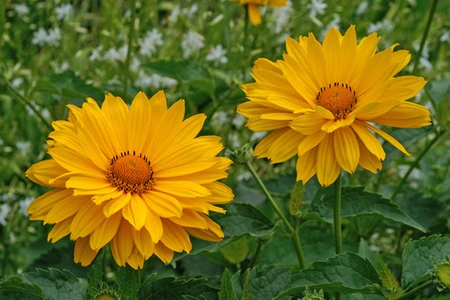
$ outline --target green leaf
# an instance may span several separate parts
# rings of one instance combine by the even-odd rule
[[[19,297],[24,294],[37,296],[41,299],[45,297],[45,295],[43,291],[38,285],[24,281],[23,277],[15,275],[14,276],[10,276],[0,280],[0,291],[4,292],[8,291],[14,293],[8,294],[8,298],[13,296],[10,294],[16,295],[15,299],[20,299]]]
[[[139,299],[166,300],[192,299],[192,297],[196,297],[196,299],[218,299],[219,288],[215,286],[206,278],[187,278],[189,279],[171,277],[167,278],[158,278],[156,274],[151,275],[146,277],[139,293]]]
[[[206,93],[206,94],[211,95],[215,92],[215,84],[213,79],[208,69],[197,63],[191,60],[174,61],[170,60],[161,60],[142,65],[151,71],[158,74],[176,79],[179,81],[185,81],[189,82],[192,87]]]
[[[424,232],[426,231],[426,229],[402,211],[397,204],[394,203],[378,194],[363,191],[364,187],[344,187],[342,190],[341,218],[369,215],[377,215],[389,220],[399,222]],[[329,223],[333,223],[333,211],[334,191],[333,187],[329,187],[325,188],[321,188],[314,197],[311,203],[311,211],[319,214],[323,220]]]
[[[245,260],[249,252],[250,248],[249,239],[245,236],[233,242],[229,243],[221,248],[220,251],[228,261],[234,264],[237,264]]]
[[[87,290],[87,294],[91,295],[92,293],[96,291],[103,279],[103,269],[104,249],[102,249],[95,259],[93,264],[91,266],[87,277],[88,285]]]
[[[192,255],[198,254],[205,251],[212,252],[216,251],[227,244],[237,240],[244,236],[250,236],[258,238],[262,238],[272,233],[275,227],[271,220],[260,211],[252,205],[234,202],[226,206],[227,214],[211,214],[212,219],[220,225],[224,233],[224,240],[218,243],[213,243],[198,239],[192,239],[193,249],[190,253]],[[187,254],[177,254],[175,260],[179,259]]]
[[[403,256],[403,272],[401,280],[402,287],[404,289],[417,282],[427,274],[425,273],[433,267],[433,259],[437,261],[443,260],[450,252],[450,238],[437,235],[434,235],[422,238],[418,240],[411,240],[406,244]]]
[[[273,299],[279,295],[289,281],[292,272],[291,269],[285,268],[278,268],[274,266],[265,266],[265,267],[248,270],[243,274],[239,271],[233,275],[230,274],[228,270],[223,273],[221,290],[219,294],[220,299],[232,300],[237,299]],[[285,299],[289,299],[286,295]]]
[[[5,291],[22,292],[20,293],[30,294],[38,297],[58,300],[59,299],[78,299],[83,300],[86,292],[87,284],[85,280],[78,278],[70,272],[66,270],[61,270],[50,268],[47,270],[37,269],[37,272],[25,273],[20,276],[14,276],[8,277],[0,281],[0,290]]]
[[[376,268],[383,286],[385,288],[390,292],[394,292],[399,289],[399,284],[397,279],[389,268],[388,268],[381,255],[377,252],[376,255]]]
[[[232,276],[231,272],[227,269],[223,272],[221,282],[221,287],[219,293],[219,299],[222,300],[236,300],[238,299],[234,293],[233,288],[232,280]]]
[[[135,270],[128,265],[124,267],[120,267],[117,274],[117,279],[116,281],[119,287],[119,291],[122,295],[126,295],[128,300],[136,300],[140,298],[138,298],[139,290],[139,283],[138,270]]]
[[[380,282],[377,273],[369,261],[353,253],[344,253],[331,258],[324,262],[315,262],[312,267],[301,271],[292,272],[289,284],[284,289],[280,296],[295,295],[299,295],[304,291],[307,285],[311,289],[322,289],[329,292],[356,292],[372,294],[380,294]]]

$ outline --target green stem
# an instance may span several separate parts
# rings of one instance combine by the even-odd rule
[[[288,230],[293,240],[293,242],[299,263],[301,269],[304,269],[306,266],[303,250],[301,245],[299,236],[297,230],[293,228],[293,227],[288,220],[282,211],[269,192],[251,164],[250,161],[246,161],[246,165],[252,175],[253,176],[263,192],[276,212],[281,219]]]
[[[341,176],[340,174],[334,184],[335,190],[334,197],[335,195],[334,208],[334,222],[335,240],[335,244],[336,254],[338,254],[342,253],[342,238],[341,219],[340,215],[341,207]]]
[[[438,1],[439,0],[433,0],[428,17],[426,27],[424,31],[419,49],[415,59],[414,65],[412,74],[413,72],[414,74],[416,70],[426,42],[427,38],[431,25]]]
[[[125,68],[124,89],[124,97],[127,97],[128,91],[128,83],[130,76],[130,69],[131,59],[132,47],[134,40],[135,30],[136,8],[136,2],[135,0],[131,0],[130,3],[131,15],[130,20],[130,24],[128,40],[128,46],[126,59],[125,64]]]
[[[334,208],[334,221],[335,241],[335,245],[336,251],[335,249],[336,254],[338,254],[342,253],[342,237],[341,218],[340,214],[341,208],[341,176],[340,174],[334,184],[335,190],[334,197],[335,195]],[[341,296],[340,292],[336,292],[335,297],[336,300],[340,300]]]
[[[247,53],[246,55],[248,36],[248,25],[249,21],[248,10],[248,3],[245,7],[244,26],[243,49],[243,57],[248,57]],[[245,59],[244,58],[241,62],[242,72],[242,80],[245,81],[246,69],[247,64]]]
[[[409,298],[412,295],[416,294],[416,293],[421,291],[428,287],[433,285],[433,281],[431,280],[430,280],[426,282],[407,292],[403,294],[397,298],[395,299],[397,300]]]
[[[445,132],[445,130],[441,130],[436,133],[436,135],[425,148],[422,152],[411,165],[408,170],[403,177],[400,182],[397,186],[391,197],[391,200],[394,201],[394,200],[400,191],[410,174],[417,166],[420,161],[425,155],[429,150],[438,140]]]
[[[52,126],[51,125],[43,116],[40,111],[38,111],[34,105],[23,96],[15,89],[11,86],[9,82],[4,79],[4,82],[8,88],[14,95],[18,99],[26,106],[30,108],[42,122],[45,126],[51,130],[53,130]]]

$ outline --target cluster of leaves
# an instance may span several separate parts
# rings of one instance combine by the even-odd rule
[[[65,118],[67,103],[81,104],[87,96],[101,101],[107,91],[129,100],[140,88],[135,83],[140,75],[136,70],[126,73],[126,61],[89,60],[90,55],[101,46],[104,50],[129,44],[129,26],[136,26],[135,39],[130,51],[140,62],[139,70],[176,79],[178,84],[167,91],[170,102],[182,97],[187,100],[188,114],[203,112],[209,116],[203,134],[221,134],[227,149],[248,140],[252,134],[234,122],[236,105],[245,99],[239,85],[250,80],[249,73],[254,60],[259,57],[278,59],[285,50],[281,36],[285,34],[295,37],[312,32],[319,38],[327,25],[339,15],[341,29],[357,23],[358,36],[366,35],[370,24],[389,24],[379,30],[384,47],[399,41],[402,48],[413,50],[419,43],[425,27],[429,1],[372,1],[364,14],[356,14],[354,1],[330,0],[325,14],[319,20],[309,17],[309,0],[292,0],[293,13],[281,34],[271,30],[277,22],[270,10],[265,13],[263,24],[258,27],[246,26],[244,8],[225,0],[199,5],[194,15],[182,14],[173,22],[168,19],[177,6],[181,10],[191,8],[196,1],[147,1],[137,1],[139,9],[135,20],[122,16],[129,10],[128,1],[73,1],[76,12],[66,24],[54,17],[56,2],[29,0],[28,4],[32,12],[24,18],[14,13],[15,1],[3,1],[0,5],[1,54],[4,59],[0,62],[0,153],[0,183],[1,205],[10,204],[13,208],[7,219],[7,226],[0,225],[0,299],[82,299],[106,294],[123,299],[288,299],[302,296],[306,288],[323,291],[326,298],[333,297],[333,292],[342,292],[350,299],[398,299],[424,285],[432,285],[434,266],[450,252],[448,217],[450,213],[448,142],[443,138],[449,125],[450,105],[450,82],[448,74],[449,43],[440,39],[448,30],[449,6],[440,2],[429,33],[427,58],[434,66],[432,70],[419,69],[429,82],[421,101],[431,103],[433,124],[430,128],[389,132],[416,155],[412,158],[404,158],[394,149],[386,144],[387,159],[383,163],[383,171],[376,176],[359,171],[342,179],[347,187],[342,190],[342,211],[345,254],[334,255],[332,188],[322,189],[314,180],[307,184],[303,202],[291,219],[297,225],[308,268],[300,271],[291,238],[256,183],[247,177],[242,165],[234,165],[227,183],[232,186],[236,197],[235,202],[227,206],[227,214],[211,216],[223,227],[225,238],[218,244],[194,239],[191,255],[179,254],[171,265],[165,266],[152,257],[146,264],[141,277],[128,269],[115,267],[106,248],[88,271],[72,262],[73,245],[67,238],[53,245],[44,241],[48,229],[18,213],[18,201],[41,194],[43,190],[31,184],[23,173],[31,164],[45,157],[44,145],[52,120]],[[274,167],[262,160],[254,164],[269,190],[286,214],[290,216],[288,203],[294,186],[293,161]],[[31,43],[30,36],[41,26],[48,28],[60,26],[64,36],[59,47],[39,46]],[[164,43],[151,58],[139,56],[138,43],[150,28],[159,28],[164,36]],[[205,47],[188,59],[183,59],[183,50],[179,44],[182,34],[192,29],[204,36]],[[227,50],[228,64],[216,64],[205,59],[208,49],[220,43]],[[430,287],[422,292],[420,298],[445,299],[449,292]],[[26,153],[19,151],[19,141],[29,141],[31,146]],[[434,147],[418,163],[414,160],[430,144]],[[226,114],[226,122],[218,125],[213,121],[221,112]],[[419,175],[406,177],[401,167],[411,168]],[[16,77],[24,81],[17,87],[10,84]],[[147,96],[153,94],[158,88],[146,89]],[[395,191],[404,177],[403,190]]]

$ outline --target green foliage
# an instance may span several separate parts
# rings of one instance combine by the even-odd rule
[[[381,195],[364,191],[364,187],[344,187],[342,190],[342,198],[341,217],[345,218],[350,217],[376,215],[389,220],[396,221],[425,232],[426,229],[402,211],[397,204],[393,203],[388,199],[382,197]],[[333,215],[332,205],[334,192],[332,186],[318,191],[311,203],[311,211],[318,214],[323,220],[329,223],[332,223]]]
[[[428,277],[427,272],[433,268],[433,261],[439,261],[445,258],[450,252],[450,238],[437,235],[434,235],[422,238],[418,240],[412,240],[407,243],[403,255],[403,271],[401,280],[401,284],[404,289],[418,282],[422,281],[424,277]]]

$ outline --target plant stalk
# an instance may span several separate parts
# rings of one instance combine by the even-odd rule
[[[130,3],[131,15],[130,20],[130,24],[128,40],[128,46],[126,59],[125,64],[125,69],[124,86],[123,97],[127,98],[130,74],[130,68],[131,60],[132,46],[134,41],[135,31],[136,8],[136,0],[131,0]]]
[[[253,176],[263,192],[278,215],[281,219],[288,230],[290,235],[291,235],[299,263],[300,269],[304,269],[306,266],[306,264],[298,232],[291,224],[288,220],[285,215],[280,208],[271,195],[251,164],[251,162],[247,160],[246,165],[252,175]]]
[[[429,280],[413,289],[403,294],[397,298],[396,299],[396,300],[407,299],[411,296],[423,290],[428,287],[433,285],[433,281],[431,280]]]
[[[416,73],[415,72],[418,66],[419,61],[423,51],[431,25],[435,11],[437,6],[438,0],[433,0],[431,6],[427,22],[426,27],[423,34],[419,49],[416,55],[412,73]]]
[[[335,242],[335,250],[336,254],[338,254],[342,253],[342,237],[341,218],[340,214],[341,210],[341,187],[342,183],[341,180],[341,176],[340,174],[334,184],[335,190],[334,197],[335,195],[334,208],[334,220]],[[336,300],[340,300],[341,296],[340,292],[336,292],[335,297]]]
[[[445,132],[445,130],[441,130],[441,131],[436,132],[436,135],[425,148],[416,159],[410,166],[408,170],[402,178],[400,182],[397,186],[391,197],[391,201],[395,201],[394,200],[400,191],[402,187],[413,170],[416,168],[420,161],[425,155],[429,150],[438,140]]]

